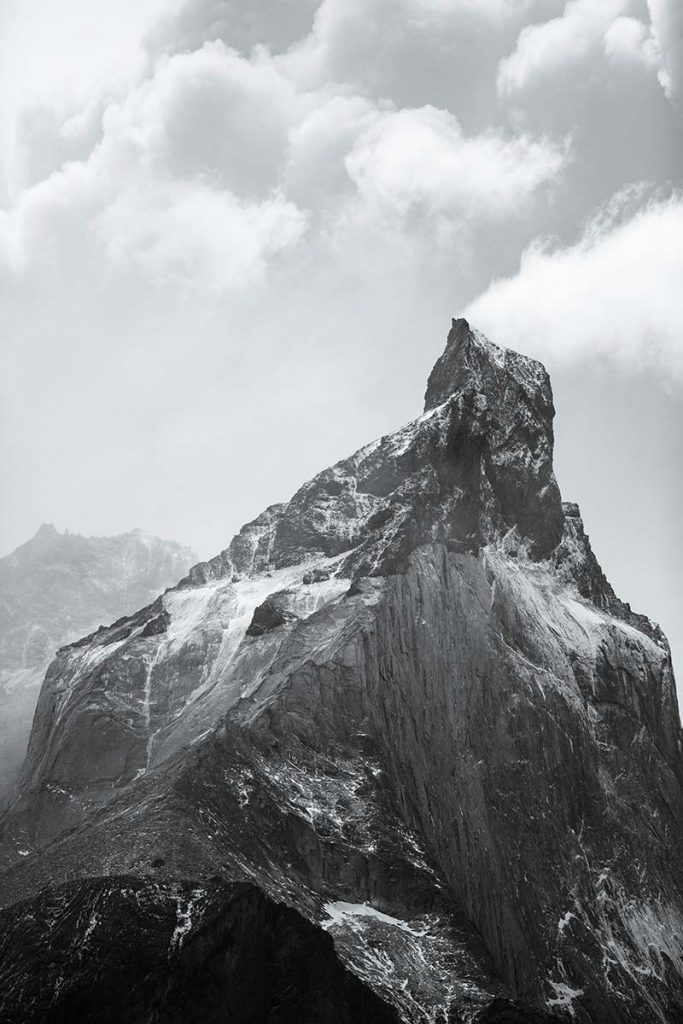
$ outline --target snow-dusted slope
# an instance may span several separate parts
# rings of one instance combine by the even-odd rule
[[[617,599],[594,558],[576,505],[562,504],[552,468],[552,394],[541,364],[498,348],[458,320],[429,381],[425,414],[317,476],[284,505],[272,507],[241,531],[225,551],[144,610],[61,651],[47,673],[20,793],[4,822],[5,856],[15,864],[3,877],[4,902],[29,901],[6,916],[9,942],[23,942],[28,920],[44,915],[40,886],[71,879],[59,897],[72,922],[56,986],[17,962],[8,1005],[60,1012],[88,974],[69,952],[92,924],[92,877],[121,876],[120,890],[108,888],[93,925],[102,948],[118,956],[119,894],[134,877],[144,899],[165,915],[171,886],[192,881],[197,897],[179,896],[176,927],[166,938],[175,972],[203,972],[227,954],[213,922],[234,903],[224,887],[243,882],[316,927],[322,950],[332,938],[335,955],[394,1020],[476,1022],[550,1020],[549,1014],[594,1024],[673,1022],[683,1014],[680,847],[683,821],[681,738],[668,646],[658,628]],[[316,1021],[376,1019],[342,1007],[317,1009]],[[169,968],[158,962],[154,999],[166,999]],[[143,1001],[126,1019],[143,1021],[151,1003]],[[307,984],[300,978],[293,987],[303,1000]]]
[[[49,664],[59,646],[77,639],[103,623],[110,622],[152,600],[160,591],[176,582],[195,560],[192,551],[137,530],[112,538],[88,537],[60,531],[45,523],[31,540],[0,560],[0,803],[10,796],[25,753],[39,689]]]

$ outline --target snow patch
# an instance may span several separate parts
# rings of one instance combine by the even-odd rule
[[[201,897],[205,894],[203,889],[199,889],[190,898],[176,897],[176,924],[170,942],[170,951],[180,950],[187,935],[191,930],[193,925],[193,911]]]
[[[400,929],[411,934],[420,936],[425,933],[421,930],[416,930],[412,928],[404,921],[381,912],[367,904],[354,904],[342,901],[338,901],[330,903],[326,903],[323,909],[330,919],[322,924],[325,931],[334,927],[346,924],[348,918],[368,917]]]
[[[559,921],[558,924],[558,937],[562,936],[565,930],[570,923],[572,919],[575,919],[575,915],[571,911],[567,911]]]
[[[202,586],[171,591],[163,596],[163,605],[170,618],[169,626],[162,642],[164,646],[177,649],[183,646],[207,616],[212,602],[220,593],[230,589],[230,584],[223,580],[209,583]]]
[[[96,912],[93,911],[86,929],[83,935],[82,943],[86,944],[88,940],[94,931],[97,926],[99,922],[99,918]]]
[[[569,612],[572,617],[590,633],[596,629],[603,629],[605,624],[605,619],[586,603],[582,602],[570,597],[562,597],[561,602]]]
[[[584,989],[576,989],[563,982],[552,982],[551,980],[550,984],[555,993],[555,997],[546,1001],[548,1008],[558,1007],[557,1008],[568,1010],[571,1016],[575,1016],[576,1011],[573,1005],[573,1000],[584,994]]]

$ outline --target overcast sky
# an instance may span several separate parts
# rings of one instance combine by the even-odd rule
[[[25,541],[44,520],[85,534],[110,534],[137,527],[190,544],[204,557],[218,552],[241,524],[327,464],[420,413],[427,373],[443,347],[451,316],[464,313],[494,340],[542,358],[552,373],[556,400],[557,474],[564,498],[579,501],[598,556],[620,596],[664,625],[683,673],[683,535],[680,527],[683,415],[683,5],[677,0],[186,0],[2,0],[0,10],[0,288],[2,303],[2,553]]]

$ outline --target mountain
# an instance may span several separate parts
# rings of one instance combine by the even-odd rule
[[[4,967],[1,1015],[7,1021],[200,1022],[514,1024],[563,1020],[589,1024],[670,1024],[683,1019],[682,901],[683,755],[670,652],[660,629],[617,598],[598,565],[575,503],[563,503],[553,472],[553,401],[548,375],[539,363],[495,345],[459,319],[429,379],[422,416],[341,461],[247,525],[218,557],[194,567],[177,586],[139,611],[59,651],[44,680],[18,793],[2,822],[5,869],[0,880],[0,954]]]
[[[147,603],[186,572],[196,558],[190,550],[137,530],[112,538],[84,537],[67,532],[61,534],[51,524],[43,524],[33,538],[0,560],[0,804],[10,796],[25,753],[39,689],[49,663],[59,647]]]

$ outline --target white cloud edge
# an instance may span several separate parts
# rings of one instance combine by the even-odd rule
[[[464,315],[502,344],[545,358],[566,361],[592,355],[606,356],[624,368],[641,369],[646,366],[683,379],[683,332],[681,328],[680,283],[683,279],[683,251],[679,243],[683,233],[683,196],[675,195],[667,200],[651,201],[627,218],[616,223],[608,216],[594,220],[577,244],[554,249],[535,243],[524,252],[516,275],[495,281],[467,307]]]

